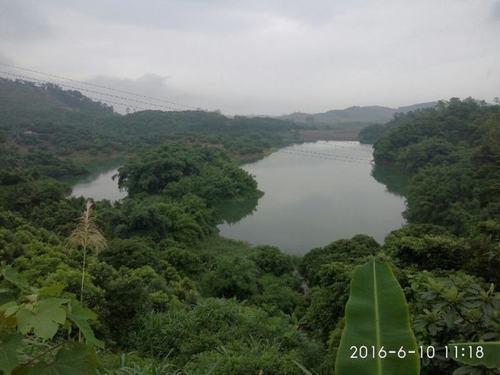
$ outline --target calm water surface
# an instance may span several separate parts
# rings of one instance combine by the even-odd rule
[[[118,173],[118,167],[111,167],[113,168],[102,171],[97,171],[80,180],[73,186],[71,195],[77,197],[81,196],[98,200],[106,199],[112,201],[116,201],[122,199],[127,195],[126,191],[119,190],[117,180],[112,178]]]
[[[265,194],[259,201],[254,213],[233,224],[226,223],[219,226],[222,236],[243,240],[256,244],[268,244],[275,245],[290,253],[303,254],[314,247],[323,246],[337,239],[348,238],[360,233],[371,235],[380,243],[390,231],[398,228],[404,223],[401,214],[405,207],[404,199],[388,191],[386,186],[376,181],[371,174],[372,147],[368,145],[361,145],[357,142],[317,142],[292,146],[280,150],[257,162],[242,167],[256,177],[259,187]]]
[[[242,166],[255,177],[259,187],[265,194],[256,202],[232,204],[225,208],[225,214],[232,219],[219,225],[220,233],[225,237],[247,241],[254,244],[268,244],[277,246],[291,254],[303,254],[314,247],[326,245],[335,240],[343,238],[349,238],[358,233],[368,234],[381,242],[389,232],[400,227],[404,222],[400,213],[406,208],[403,197],[390,192],[384,184],[378,182],[372,176],[372,147],[367,145],[361,145],[357,142],[320,142],[290,146],[280,150],[257,162]],[[118,200],[126,196],[126,192],[118,190],[117,181],[111,178],[117,173],[117,164],[106,170],[97,172],[74,185],[72,195],[90,197],[98,199]]]

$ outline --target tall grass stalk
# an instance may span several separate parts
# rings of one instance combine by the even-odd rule
[[[75,228],[71,233],[68,240],[71,247],[78,249],[79,247],[83,251],[82,269],[80,295],[80,301],[83,302],[85,282],[85,275],[87,259],[87,251],[92,250],[98,255],[102,250],[106,248],[107,244],[106,240],[96,224],[94,206],[92,200],[87,200],[82,214],[78,220],[78,222]],[[81,336],[79,333],[79,337],[81,340]]]

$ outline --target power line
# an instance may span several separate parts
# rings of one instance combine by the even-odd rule
[[[147,108],[128,103],[120,102],[109,100],[107,98],[106,102],[108,105],[108,103],[120,105],[125,107],[134,109],[135,110],[150,110],[150,108]],[[53,84],[53,82],[42,80],[41,80],[34,78],[27,79],[23,78],[23,81],[27,82],[36,83],[42,84],[49,83]],[[23,77],[27,77],[25,76],[19,75],[11,73],[8,73],[0,71],[1,74],[6,74],[12,76]]]
[[[294,152],[286,151],[277,151],[280,152],[285,153],[301,157],[309,158],[313,158],[325,160],[339,161],[342,162],[351,163],[368,164],[368,161],[353,160],[340,158],[336,157],[324,157],[312,155],[302,154]]]
[[[199,108],[192,106],[186,105],[179,103],[160,98],[140,94],[125,90],[118,89],[102,85],[96,84],[91,83],[70,78],[58,75],[48,73],[37,70],[26,68],[0,62],[0,65],[14,69],[25,71],[46,76],[77,83],[84,85],[89,86],[121,93],[134,96],[166,103],[177,106],[187,108],[185,109],[199,110]]]
[[[305,153],[303,153],[298,150],[282,149],[284,150],[278,150],[277,152],[285,153],[302,157],[306,157],[315,158],[326,160],[331,160],[344,162],[351,163],[355,163],[366,164],[371,163],[371,161],[367,159],[358,159],[350,158],[344,157],[346,158],[340,158],[337,156],[332,154],[329,156],[323,156]]]
[[[0,63],[0,65],[15,69],[22,70],[46,76],[69,81],[85,85],[122,93],[135,96],[154,100],[167,103],[173,105],[193,109],[198,109],[198,108],[191,106],[186,105],[163,99],[139,94],[129,91],[117,89],[107,86],[95,84],[77,80],[70,78],[58,75],[47,73],[40,71],[17,66],[8,64]]]
[[[356,152],[348,153],[347,152],[347,148],[331,149],[332,152],[318,152],[318,151],[307,148],[299,147],[301,148],[296,151],[299,152],[308,153],[326,156],[329,156],[333,155],[338,156],[349,158],[353,158],[353,156],[360,159],[360,160],[364,160],[368,157],[372,157],[372,153],[365,152],[361,152],[358,150],[353,150]]]
[[[364,158],[348,156],[336,154],[320,152],[305,150],[292,149],[294,148],[286,150],[289,151],[299,153],[309,154],[318,156],[323,157],[335,157],[333,158],[341,157],[345,159],[360,161],[369,161],[368,159]]]
[[[63,88],[67,88],[74,89],[80,91],[94,93],[98,95],[103,95],[109,97],[120,99],[124,100],[129,102],[121,102],[108,99],[98,98],[93,99],[103,101],[108,104],[108,103],[119,105],[136,110],[153,110],[149,108],[135,104],[138,103],[175,111],[185,111],[185,109],[180,109],[157,104],[114,95],[84,88],[74,86],[59,82],[55,83],[51,81],[38,79],[34,77],[13,73],[2,71],[0,69],[0,74],[9,75],[7,76],[16,77],[24,81],[29,82],[43,84],[55,84]],[[196,111],[200,111],[202,109],[197,108]],[[130,101],[135,102],[134,104],[131,104]]]
[[[125,97],[115,95],[94,90],[79,87],[70,85],[63,83],[58,83],[59,86],[63,87],[96,94],[118,99],[123,100],[135,102],[140,104],[144,104],[160,108],[164,108],[170,110],[179,110],[179,109],[162,105],[157,104],[143,101]],[[35,82],[44,83],[53,83],[45,80],[40,80],[36,78],[24,75],[2,71],[0,69],[0,74],[4,74],[7,75],[20,78],[24,80],[30,80]],[[137,108],[142,108],[135,105],[128,105],[133,106]],[[111,102],[107,98],[106,101]]]
[[[329,147],[334,148],[352,149],[354,147],[345,144],[346,143],[352,143],[353,146],[358,146],[360,145],[359,141],[320,141],[319,144]],[[366,148],[362,148],[357,150],[363,153],[370,153],[373,151],[367,147]],[[337,144],[341,142],[344,144],[342,144]],[[367,146],[369,145],[364,145]]]

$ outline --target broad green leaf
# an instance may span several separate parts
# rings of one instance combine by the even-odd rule
[[[14,368],[19,364],[20,360],[20,353],[22,345],[22,336],[15,334],[11,334],[1,338],[0,341],[0,369],[4,375],[9,375]]]
[[[449,353],[450,357],[459,362],[469,365],[482,365],[491,368],[500,368],[500,341],[495,342],[475,342],[457,343],[448,345]]]
[[[96,316],[94,312],[77,302],[72,302],[71,307],[68,312],[68,317],[80,330],[84,337],[88,345],[94,345],[98,347],[103,347],[103,342],[95,338],[93,331],[89,323],[90,320],[95,320]]]
[[[46,297],[55,297],[60,296],[65,287],[65,285],[61,284],[56,284],[49,286],[41,288],[40,288],[38,292],[39,296]]]
[[[21,276],[21,275],[10,266],[5,266],[7,267],[3,267],[1,273],[6,280],[17,287],[22,290],[30,290],[31,292],[32,288],[29,285]]]
[[[86,345],[78,343],[72,343],[69,347],[61,349],[57,354],[53,362],[48,363],[44,362],[40,362],[31,367],[24,366],[20,366],[14,370],[13,375],[86,375],[97,374],[97,370],[100,365],[94,350],[90,347]]]
[[[24,335],[31,331],[32,327],[32,321],[34,320],[32,312],[24,308],[21,308],[16,312],[15,317],[17,321],[17,325],[18,329],[19,332]]]
[[[2,312],[5,317],[8,317],[14,314],[18,311],[20,307],[17,303],[16,301],[10,301],[0,306],[0,312]]]
[[[410,326],[408,307],[403,292],[389,267],[386,263],[373,259],[367,263],[356,268],[352,275],[350,296],[346,306],[345,319],[346,325],[343,331],[336,359],[336,375],[419,375],[419,365],[416,340]],[[398,358],[398,352],[404,352],[404,358]],[[381,349],[387,354],[385,358],[381,358]],[[350,357],[357,351],[357,358]],[[366,356],[364,351],[361,347],[367,347]]]
[[[59,328],[59,326],[64,324],[66,320],[66,312],[62,305],[68,302],[67,300],[58,298],[49,298],[38,302],[37,302],[32,312],[25,308],[20,309],[16,314],[16,318],[18,322],[18,330],[23,334],[28,334],[32,329],[35,335],[43,339],[51,339],[56,333]]]
[[[4,316],[6,315],[0,313],[0,337],[6,336],[16,331],[17,321],[15,317],[16,316],[10,315],[12,316]]]
[[[2,305],[11,301],[15,299],[15,294],[16,294],[13,289],[7,288],[0,288],[0,305]]]

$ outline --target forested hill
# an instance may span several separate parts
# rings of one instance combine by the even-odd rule
[[[500,106],[492,106],[470,99],[462,100],[453,99],[440,103],[436,108],[414,112],[399,116],[384,127],[382,137],[374,144],[374,156],[376,164],[388,164],[403,170],[413,176],[411,182],[407,199],[408,207],[406,215],[410,222],[439,224],[449,228],[456,233],[469,233],[487,228],[500,237],[500,128]]]
[[[455,116],[457,122],[470,121],[469,115],[475,115],[475,112],[469,112],[462,109],[457,109],[457,103],[461,101],[456,98],[452,98],[449,102],[443,101],[438,102],[432,107],[416,107],[405,113],[397,113],[392,120],[384,124],[373,124],[366,127],[360,131],[359,138],[361,143],[373,144],[385,134],[391,130],[410,122],[418,121],[420,122],[430,120],[436,122],[443,120],[449,122],[452,116]],[[479,101],[470,98],[463,101],[469,104],[469,108],[475,104],[485,107],[488,105],[485,102]],[[448,119],[442,117],[449,115],[442,110],[447,108],[450,113],[453,112]]]
[[[384,127],[380,138],[374,145],[374,164],[392,167],[409,175],[409,183],[406,190],[407,208],[404,214],[408,222],[406,226],[389,234],[383,245],[384,251],[408,277],[407,297],[409,301],[415,333],[419,342],[429,341],[443,345],[454,340],[499,340],[500,298],[494,287],[499,285],[500,249],[500,107],[471,99],[453,99],[441,102],[436,108],[412,112],[398,117]],[[437,360],[422,364],[421,374],[450,374],[467,373],[498,374],[498,369],[492,371],[476,368],[464,368],[454,371],[450,364]],[[424,295],[413,295],[408,291],[420,283],[428,292]],[[495,312],[491,316],[482,308],[480,300],[486,301]],[[478,283],[491,290],[487,294],[477,289]],[[478,319],[469,320],[476,312]],[[428,302],[426,309],[420,310]]]
[[[37,169],[39,173],[52,177],[61,177],[85,172],[80,162],[93,158],[107,158],[119,154],[128,154],[153,145],[157,145],[169,139],[183,137],[191,142],[225,148],[237,159],[248,160],[260,157],[271,148],[285,145],[298,139],[294,124],[276,119],[260,117],[254,118],[239,117],[231,118],[215,112],[193,111],[168,112],[158,111],[143,111],[123,116],[113,112],[112,107],[92,100],[77,91],[68,91],[52,84],[38,85],[29,82],[0,79],[0,145],[2,152],[0,159],[0,178],[14,174],[13,170],[22,169],[23,173]]]
[[[59,111],[74,111],[92,113],[96,115],[105,115],[113,112],[113,108],[105,104],[94,101],[75,90],[63,90],[55,84],[35,84],[31,82],[19,80],[14,81],[2,78],[0,78],[0,110],[4,116],[5,113],[28,114],[41,114],[56,110]]]

